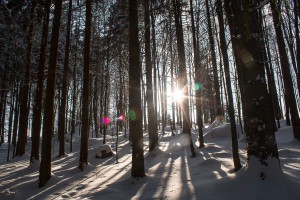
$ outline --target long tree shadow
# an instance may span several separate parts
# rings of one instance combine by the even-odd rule
[[[148,170],[146,172],[147,176],[139,180],[131,178],[129,172],[123,174],[123,176],[119,178],[119,180],[114,182],[110,184],[106,187],[99,190],[92,195],[92,199],[96,199],[105,196],[107,199],[120,197],[120,199],[129,199],[133,198],[138,199],[145,199],[149,197],[153,199],[161,199],[165,197],[164,191],[170,186],[169,181],[172,177],[177,172],[174,168],[177,166],[174,164],[175,160],[179,158],[178,154],[171,154],[176,149],[182,148],[178,143],[178,139],[173,138],[167,142],[161,142],[160,148],[163,150],[154,150],[157,152],[148,154],[145,157],[145,166]],[[167,133],[162,137],[169,137]]]
[[[54,196],[53,194],[53,199],[59,196],[64,196],[64,198],[71,198],[79,193],[80,190],[86,190],[87,183],[93,182],[97,178],[103,179],[104,184],[106,179],[110,179],[113,177],[107,175],[113,166],[118,166],[118,164],[115,164],[116,160],[115,156],[103,159],[97,159],[95,158],[97,147],[89,149],[89,157],[90,165],[83,170],[84,171],[80,171],[77,167],[79,159],[77,158],[74,160],[77,162],[68,163],[68,165],[60,169],[58,168],[54,173],[57,177],[61,176],[65,177],[60,180],[59,184],[57,184],[51,189],[50,194],[53,190]],[[128,160],[128,149],[124,148],[120,148],[118,152],[120,162],[122,162],[122,158],[125,157],[123,160]],[[117,176],[117,172],[112,175]],[[42,196],[43,194],[38,195]],[[129,144],[126,145],[129,146]],[[119,170],[122,171],[122,169]]]
[[[88,166],[82,171],[78,170],[79,157],[78,159],[79,152],[70,153],[65,156],[60,157],[52,156],[52,175],[48,183],[42,188],[38,188],[38,176],[39,166],[37,162],[34,166],[29,165],[29,158],[27,154],[28,159],[20,158],[20,162],[18,159],[10,161],[10,163],[6,166],[10,166],[14,163],[21,167],[16,169],[11,173],[1,177],[1,188],[0,192],[6,190],[15,193],[12,191],[17,191],[19,192],[9,196],[15,199],[21,198],[24,199],[42,199],[46,197],[50,199],[62,195],[67,188],[71,189],[76,188],[77,185],[93,177],[99,176],[99,174],[104,173],[109,167],[115,163],[115,156],[109,158],[103,159],[95,159],[96,147],[90,147],[89,150],[89,161],[91,161],[90,165]],[[128,154],[128,150],[123,149],[125,148],[120,148],[118,153],[120,158]],[[125,140],[120,140],[122,145],[126,147]],[[27,187],[30,187],[31,194],[25,191]],[[126,169],[120,169],[121,171]],[[33,191],[32,188],[36,188]],[[23,187],[25,189],[23,192]],[[51,194],[50,196],[47,194]]]
[[[65,157],[58,158],[54,158],[53,167],[53,176],[44,188],[37,188],[30,194],[24,193],[23,199],[32,199],[79,198],[98,199],[104,196],[109,199],[109,197],[115,198],[118,196],[122,199],[129,199],[133,198],[140,199],[144,199],[150,197],[153,199],[185,199],[195,196],[196,178],[201,178],[208,174],[215,179],[226,176],[226,172],[221,169],[221,164],[214,156],[221,155],[225,157],[225,153],[221,151],[217,145],[212,146],[208,146],[203,150],[199,151],[197,158],[190,158],[188,155],[188,150],[180,135],[171,136],[171,132],[166,132],[162,137],[160,144],[160,150],[156,150],[155,154],[151,153],[145,155],[145,165],[147,176],[139,180],[134,179],[130,177],[131,161],[130,146],[127,140],[121,141],[120,147],[118,153],[119,159],[119,163],[115,164],[115,156],[105,159],[95,159],[96,146],[89,149],[89,157],[90,165],[85,168],[82,172],[77,168],[78,162],[78,151]],[[18,179],[23,184],[30,185],[37,184],[38,169],[27,179]],[[17,183],[14,180],[9,186]],[[191,169],[195,167],[199,168],[199,170]],[[144,149],[148,149],[147,144]],[[206,170],[204,174],[201,171]],[[19,186],[14,188],[17,190]],[[16,176],[20,173],[19,171]]]
[[[203,185],[212,184],[216,181],[223,178],[228,177],[231,171],[226,171],[222,168],[233,168],[233,164],[225,167],[229,163],[224,163],[225,160],[231,160],[232,154],[224,149],[224,148],[216,144],[212,143],[206,143],[204,148],[197,149],[197,155],[199,156],[194,159],[187,159],[187,169],[190,173],[191,183],[193,185],[195,193],[193,194],[197,200],[198,199],[205,198],[201,194],[201,189]],[[186,199],[186,196],[181,197]]]

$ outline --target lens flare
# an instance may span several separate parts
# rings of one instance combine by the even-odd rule
[[[121,114],[117,119],[121,121],[125,121],[123,120],[125,119],[123,114]]]
[[[201,90],[203,86],[202,85],[202,84],[198,82],[199,83],[195,83],[195,90]]]
[[[174,93],[172,95],[174,101],[181,102],[183,99],[184,98],[183,91],[177,88],[178,89],[175,89]]]
[[[129,119],[133,121],[136,120],[136,112],[133,110],[129,110]]]
[[[103,117],[102,120],[102,124],[105,125],[109,124],[110,122],[110,118],[108,117]]]

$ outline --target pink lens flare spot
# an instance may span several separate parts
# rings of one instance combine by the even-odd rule
[[[102,123],[106,125],[110,123],[110,118],[106,117],[105,116],[102,120]]]

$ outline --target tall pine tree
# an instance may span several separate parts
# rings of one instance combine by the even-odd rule
[[[145,175],[144,163],[143,140],[142,120],[141,99],[141,82],[140,84],[141,76],[141,72],[139,54],[138,24],[138,7],[137,0],[129,0],[129,123],[130,137],[132,141],[132,162],[131,177],[144,177]]]
[[[83,88],[82,111],[82,124],[80,154],[79,167],[82,171],[84,167],[84,166],[88,164],[88,149],[89,127],[89,97],[90,93],[89,89],[90,85],[90,51],[91,41],[92,19],[92,2],[88,0],[86,2],[86,14],[85,35],[84,57],[84,65],[83,84]]]
[[[261,60],[263,60],[263,53],[261,52],[262,40],[258,38],[263,37],[261,26],[256,25],[262,23],[259,13],[257,1],[247,0],[229,0],[225,2],[225,9],[229,23],[231,33],[235,41],[233,43],[233,49],[241,62],[237,67],[241,72],[241,76],[238,77],[241,81],[244,88],[244,99],[245,103],[244,114],[244,118],[246,133],[248,161],[249,167],[256,163],[260,163],[261,166],[269,166],[273,159],[279,165],[278,151],[273,126],[272,128],[271,106],[268,101],[268,94],[264,66]],[[257,175],[263,179],[266,179],[265,167],[261,167]],[[255,162],[256,160],[260,162]]]
[[[62,9],[62,0],[55,0],[55,6],[53,22],[52,31],[50,52],[49,63],[47,84],[45,101],[47,105],[44,110],[43,126],[42,141],[42,145],[41,162],[39,172],[39,187],[43,187],[51,177],[51,154],[52,138],[54,134],[54,107],[56,74],[57,63],[58,45],[59,36],[60,24]]]

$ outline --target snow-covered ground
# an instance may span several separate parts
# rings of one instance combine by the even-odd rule
[[[39,163],[29,165],[30,143],[26,155],[11,160],[6,162],[6,143],[0,147],[0,199],[106,199],[110,200],[131,199],[172,199],[235,200],[261,200],[300,200],[300,141],[294,141],[291,127],[286,127],[282,121],[282,127],[276,134],[280,157],[281,168],[276,164],[266,169],[264,181],[257,175],[260,169],[252,166],[260,166],[255,164],[248,166],[246,162],[246,145],[242,134],[240,134],[240,158],[244,167],[236,173],[233,172],[233,164],[231,156],[231,144],[229,123],[215,128],[207,126],[204,130],[206,147],[201,149],[197,148],[197,132],[193,130],[193,138],[197,155],[194,159],[190,157],[190,153],[185,137],[178,133],[174,136],[167,130],[164,135],[160,134],[160,147],[153,153],[149,154],[147,147],[147,134],[145,134],[145,165],[146,177],[138,180],[131,178],[130,174],[131,166],[131,148],[123,133],[119,135],[118,158],[118,163],[116,163],[115,136],[107,138],[107,144],[111,145],[114,152],[113,157],[101,159],[95,157],[97,149],[102,143],[102,139],[92,137],[89,141],[89,165],[82,171],[78,170],[80,142],[78,137],[73,144],[73,152],[69,154],[69,147],[66,143],[66,156],[58,159],[58,143],[53,147],[52,168],[52,177],[45,187],[38,189],[38,177]]]

